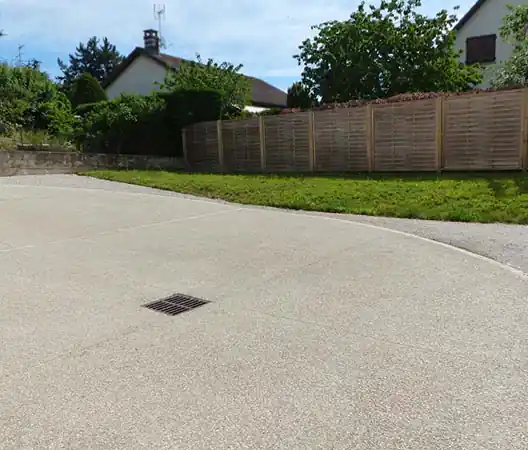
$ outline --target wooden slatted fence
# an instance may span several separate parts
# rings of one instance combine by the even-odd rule
[[[251,172],[323,172],[408,171],[470,170],[505,170],[528,169],[528,89],[507,90],[386,104],[373,104],[359,107],[314,111],[238,120],[198,123],[186,128],[183,133],[184,151],[189,169],[200,171]]]

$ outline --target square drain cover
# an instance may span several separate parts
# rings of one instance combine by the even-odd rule
[[[169,315],[174,316],[187,311],[191,310],[209,303],[209,301],[202,299],[179,293],[166,298],[150,303],[143,305],[143,307]]]

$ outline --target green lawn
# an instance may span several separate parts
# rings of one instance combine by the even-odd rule
[[[528,224],[528,174],[519,172],[483,174],[418,174],[393,175],[386,174],[318,176],[300,175],[240,175],[194,174],[154,171],[96,171],[83,174],[104,179],[129,183],[240,203],[306,210],[396,217],[481,222],[502,222]]]

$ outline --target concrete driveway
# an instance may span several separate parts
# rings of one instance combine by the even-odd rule
[[[0,179],[0,449],[361,449],[527,449],[528,440],[528,282],[522,274],[493,261],[448,246],[364,224],[322,216],[243,207],[188,198],[71,176]],[[210,304],[176,316],[167,316],[140,306],[177,292],[206,298]]]

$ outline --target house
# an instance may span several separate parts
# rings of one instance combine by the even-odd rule
[[[117,97],[122,93],[147,95],[160,88],[156,83],[163,83],[168,70],[177,70],[183,59],[178,57],[160,53],[159,37],[156,30],[144,30],[144,48],[136,47],[110,75],[103,85],[109,100]],[[247,108],[253,111],[259,111],[267,108],[286,107],[286,93],[261,79],[247,76],[250,81],[252,90],[251,107]]]
[[[501,39],[499,35],[499,29],[502,24],[502,20],[508,12],[507,5],[512,4],[528,4],[528,0],[477,0],[469,10],[455,26],[456,36],[455,47],[462,51],[461,56],[462,62],[467,64],[480,63],[484,69],[484,82],[478,87],[489,87],[489,83],[491,74],[488,68],[493,65],[502,63],[509,58],[512,52],[512,46]]]

